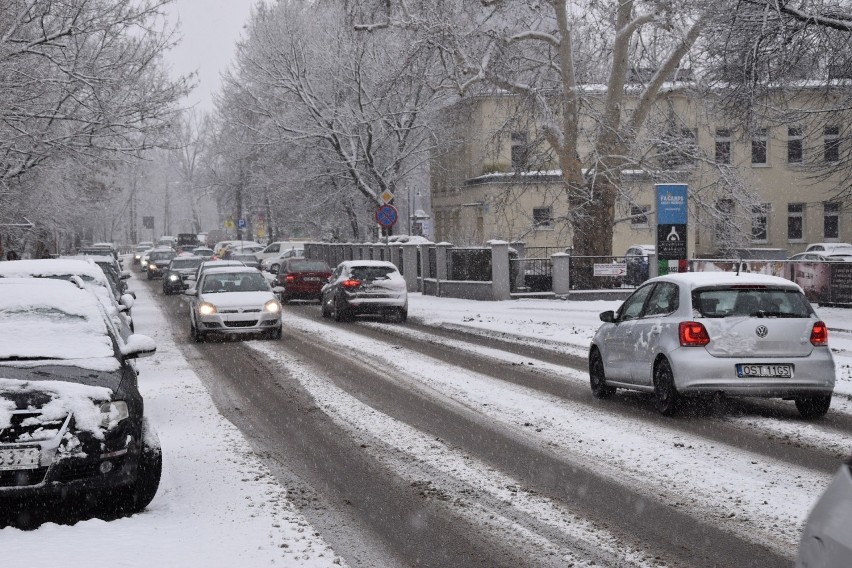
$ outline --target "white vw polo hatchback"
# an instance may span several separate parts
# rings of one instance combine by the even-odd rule
[[[603,323],[592,340],[589,355],[590,382],[593,394],[600,398],[609,397],[618,387],[653,393],[657,410],[666,415],[674,414],[683,396],[720,393],[727,395],[793,399],[803,418],[822,417],[829,410],[835,381],[835,365],[828,343],[828,327],[818,318],[799,285],[772,275],[717,273],[684,273],[653,278],[640,287],[615,311],[604,312],[599,316]]]

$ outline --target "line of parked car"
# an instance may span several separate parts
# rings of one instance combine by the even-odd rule
[[[162,465],[162,455],[157,434],[145,418],[142,399],[137,386],[136,358],[152,355],[157,350],[153,339],[135,333],[131,312],[136,296],[126,288],[126,274],[112,250],[104,246],[84,249],[80,255],[65,258],[0,262],[0,509],[8,523],[7,513],[29,515],[33,502],[64,503],[74,497],[96,513],[110,517],[142,511],[154,497],[158,489]]]

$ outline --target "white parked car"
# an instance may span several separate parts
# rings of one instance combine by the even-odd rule
[[[210,268],[204,271],[195,287],[187,289],[184,293],[192,298],[190,312],[190,325],[192,337],[197,341],[202,341],[210,334],[231,335],[262,334],[271,339],[277,339],[282,336],[281,305],[265,277],[255,268],[226,266],[219,268]]]
[[[277,241],[269,244],[261,251],[255,254],[262,265],[264,260],[272,258],[277,258],[288,251],[297,250],[304,251],[305,243],[308,241]]]
[[[386,316],[394,316],[401,322],[406,321],[408,310],[406,281],[393,263],[381,261],[357,260],[359,261],[344,261],[337,266],[328,282],[321,291],[322,316],[331,317],[338,321],[348,320],[359,314],[380,314]]]
[[[278,255],[266,258],[261,261],[260,269],[275,274],[277,274],[280,268],[286,260],[293,258],[304,258],[304,248],[291,248],[278,253]]]
[[[611,396],[618,387],[654,393],[657,410],[666,415],[673,414],[684,396],[716,394],[793,399],[801,415],[806,418],[822,417],[829,410],[835,381],[835,364],[828,343],[828,328],[818,317],[799,286],[785,279],[768,275],[708,272],[674,274],[651,279],[636,290],[616,311],[603,312],[600,316],[603,323],[592,340],[589,355],[590,383],[593,394],[600,398]]]
[[[806,248],[805,252],[817,252],[825,254],[852,254],[852,244],[846,243],[833,242],[831,243],[812,243]]]

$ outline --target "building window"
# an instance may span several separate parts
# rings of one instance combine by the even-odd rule
[[[754,165],[767,165],[767,128],[756,129],[752,136],[751,147],[751,163]]]
[[[536,229],[553,229],[552,207],[540,207],[533,209],[533,222]]]
[[[731,134],[729,129],[717,129],[715,136],[715,162],[719,164],[731,164]]]
[[[714,238],[717,243],[724,243],[729,240],[729,232],[730,220],[734,210],[734,203],[732,199],[721,199],[716,202],[716,219],[714,225]]]
[[[752,207],[752,242],[768,242],[768,214],[770,210],[770,204],[764,203]]]
[[[528,169],[529,165],[529,153],[528,138],[526,133],[515,132],[511,134],[511,163],[513,171],[524,171]]]
[[[803,239],[804,203],[788,203],[788,215],[787,224],[788,240],[793,241],[798,241]]]
[[[801,128],[796,127],[788,128],[788,142],[787,146],[788,158],[788,163],[801,163],[803,160],[803,132]]]
[[[830,163],[839,162],[839,157],[840,143],[839,130],[839,126],[826,126],[824,130],[824,161]]]
[[[682,129],[673,131],[665,136],[660,146],[659,158],[662,166],[666,169],[671,169],[686,165],[691,165],[695,163],[697,150],[696,141],[696,135],[695,131],[683,127]]]
[[[648,227],[648,214],[650,211],[650,205],[641,205],[639,206],[631,206],[630,219],[631,217],[631,226],[636,228],[641,227]]]
[[[824,239],[839,239],[839,216],[840,204],[836,202],[826,202],[823,204],[824,208]]]

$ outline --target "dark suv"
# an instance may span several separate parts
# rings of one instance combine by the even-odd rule
[[[170,263],[176,255],[175,251],[170,249],[168,250],[155,250],[150,253],[148,257],[148,262],[146,267],[147,277],[150,280],[154,278],[162,277]]]

